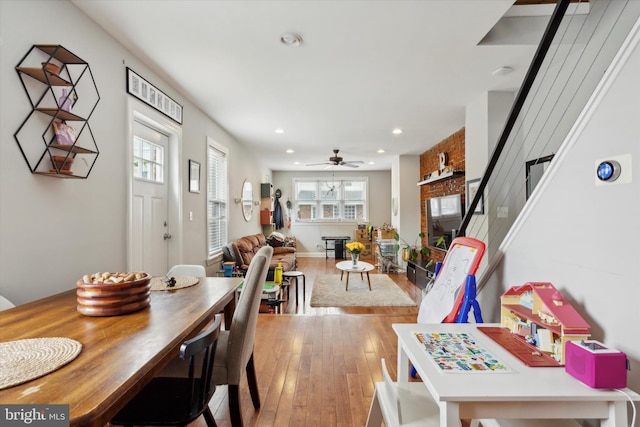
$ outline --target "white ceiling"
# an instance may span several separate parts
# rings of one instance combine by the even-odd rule
[[[517,90],[528,68],[540,37],[532,37],[535,42],[501,43],[494,36],[488,44],[478,44],[511,7],[514,0],[250,0],[72,0],[75,4],[237,139],[247,146],[272,170],[322,170],[323,166],[312,168],[304,165],[326,161],[337,147],[346,161],[361,160],[375,163],[362,165],[359,170],[389,170],[392,158],[399,155],[420,154],[465,125],[465,106],[486,91]],[[286,32],[297,32],[305,40],[297,49],[280,44],[280,36]],[[494,77],[491,73],[500,66],[512,67],[514,72]],[[397,126],[405,132],[397,137],[390,132]],[[275,134],[275,128],[283,128],[284,134]],[[529,31],[520,26],[518,33]]]

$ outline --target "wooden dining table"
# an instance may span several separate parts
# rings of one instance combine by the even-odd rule
[[[181,343],[194,335],[224,309],[225,325],[229,327],[235,309],[236,291],[243,278],[205,277],[194,286],[168,291],[151,291],[150,305],[142,310],[124,315],[105,317],[89,317],[77,312],[76,293],[74,289],[0,312],[0,342],[43,337],[63,337],[75,340],[83,344],[80,354],[68,364],[44,376],[0,391],[0,401],[4,404],[69,404],[70,426],[103,426],[172,359],[177,357]]]

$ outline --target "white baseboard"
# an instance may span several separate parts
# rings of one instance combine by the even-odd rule
[[[324,251],[321,252],[298,252],[297,251],[296,256],[302,258],[308,258],[306,257],[313,258],[325,258],[325,256],[326,256]],[[333,259],[333,256],[329,257]]]

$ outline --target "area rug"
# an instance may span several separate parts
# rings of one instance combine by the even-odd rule
[[[371,291],[369,291],[366,276],[362,280],[359,274],[351,273],[349,280],[349,290],[345,291],[346,276],[340,281],[340,274],[332,275],[317,275],[313,281],[310,305],[314,307],[370,306],[416,306],[415,302],[403,291],[385,274],[370,274],[371,286]]]

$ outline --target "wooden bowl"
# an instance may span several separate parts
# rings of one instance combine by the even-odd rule
[[[146,299],[122,305],[116,305],[108,307],[93,306],[89,306],[78,304],[77,311],[86,316],[101,317],[113,316],[131,313],[138,311],[149,306],[150,304],[150,298],[148,295]]]
[[[55,156],[52,156],[53,163],[55,168],[61,171],[70,171],[71,168],[74,160],[72,157],[58,156],[53,155]]]
[[[132,296],[144,294],[149,294],[151,286],[150,282],[143,286],[129,288],[111,289],[87,289],[79,286],[76,292],[78,297],[88,299],[126,298]]]
[[[139,293],[140,288],[143,288],[150,284],[151,276],[147,274],[144,278],[132,281],[125,281],[118,283],[104,283],[102,284],[86,283],[81,280],[77,281],[77,287],[83,291],[101,294],[105,296],[112,296],[110,294],[124,292]]]
[[[92,297],[86,298],[79,295],[77,297],[78,304],[83,306],[100,307],[109,307],[122,306],[143,301],[148,298],[149,298],[150,292],[148,291],[139,294],[117,297],[102,297],[98,298]]]
[[[77,310],[81,313],[88,316],[109,316],[125,314],[140,310],[146,307],[150,304],[150,290],[151,286],[150,282],[151,276],[147,275],[143,278],[132,281],[125,281],[118,283],[104,283],[100,284],[86,283],[81,280],[77,281]]]

